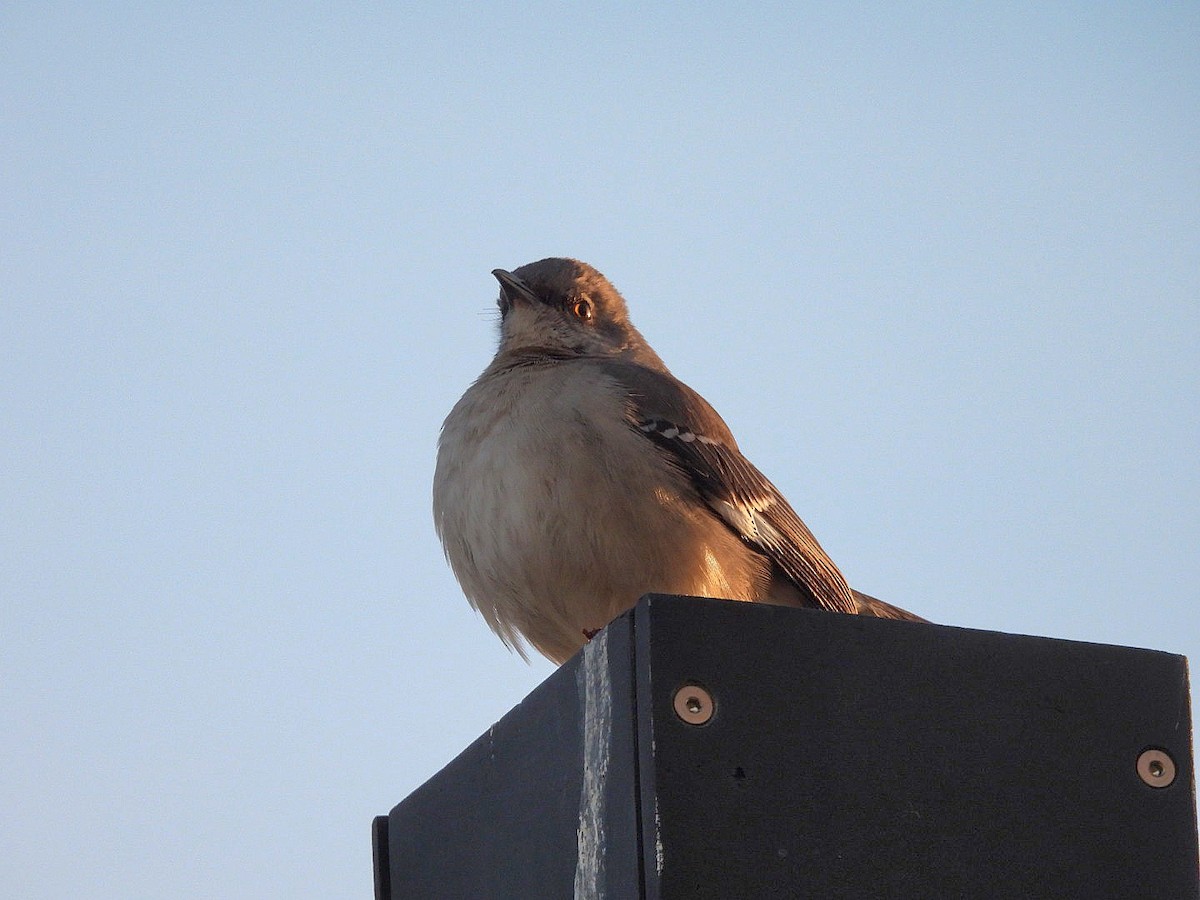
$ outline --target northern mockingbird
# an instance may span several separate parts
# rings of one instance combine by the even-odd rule
[[[625,302],[610,282],[590,265],[571,259],[552,258],[492,273],[500,283],[500,343],[495,358],[452,409],[441,431],[433,491],[434,520],[448,560],[468,599],[505,643],[524,655],[523,640],[559,664],[575,653],[589,637],[649,592],[754,601],[920,621],[918,616],[854,591],[779,491],[743,456],[724,421],[701,396],[674,377],[630,321]]]

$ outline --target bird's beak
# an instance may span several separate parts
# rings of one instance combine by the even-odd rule
[[[500,282],[500,306],[502,315],[506,315],[513,305],[520,303],[532,304],[537,302],[537,297],[523,281],[506,270],[500,269],[494,269],[491,274]]]

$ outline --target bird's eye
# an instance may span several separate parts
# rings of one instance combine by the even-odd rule
[[[573,301],[570,308],[573,315],[578,318],[584,321],[590,321],[593,317],[593,308],[591,302],[585,298],[580,298]]]

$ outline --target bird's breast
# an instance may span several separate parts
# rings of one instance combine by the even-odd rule
[[[600,628],[647,592],[658,591],[747,598],[760,572],[748,562],[745,547],[705,508],[687,479],[641,434],[627,423],[624,392],[591,367],[562,364],[517,369],[480,378],[454,407],[443,428],[434,483],[434,516],[450,563],[467,596],[506,642],[518,631],[545,652],[548,645],[565,658],[582,642],[582,629]]]
[[[672,490],[670,474],[651,453],[637,465],[640,437],[626,425],[622,399],[614,386],[583,380],[583,373],[561,365],[516,370],[478,381],[454,407],[443,428],[435,481],[435,513],[444,538],[457,538],[467,547],[476,566],[489,572],[516,577],[526,571],[540,572],[551,555],[567,565],[584,565],[601,549],[597,536],[602,533],[617,541],[628,527],[629,517]]]

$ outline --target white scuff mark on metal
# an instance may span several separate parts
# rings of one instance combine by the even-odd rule
[[[664,851],[661,833],[661,818],[659,808],[657,794],[655,800],[655,839],[656,869],[658,876],[661,877],[664,866]]]
[[[607,651],[607,632],[602,630],[584,647],[582,664],[578,676],[583,703],[583,774],[577,835],[577,862],[574,885],[574,900],[604,900],[605,816],[605,789],[611,746],[612,718],[612,694]]]

